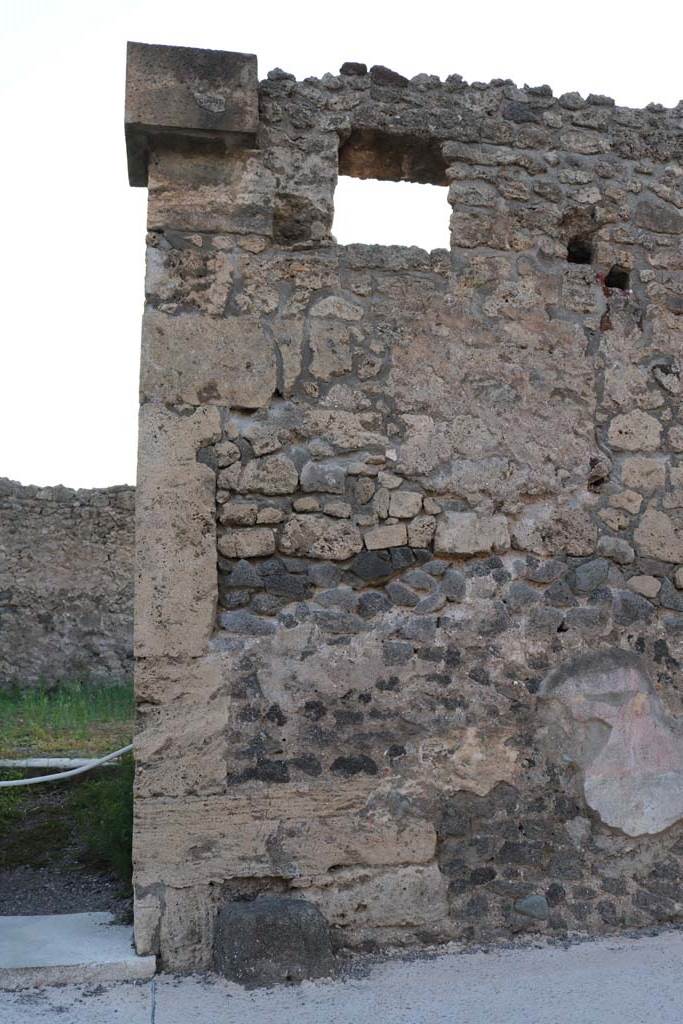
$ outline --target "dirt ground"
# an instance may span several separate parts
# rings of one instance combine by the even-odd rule
[[[122,923],[132,919],[132,899],[124,882],[92,857],[85,845],[82,832],[83,826],[72,813],[73,801],[79,782],[69,779],[69,788],[64,784],[19,788],[11,792],[21,794],[20,801],[12,813],[0,818],[0,915],[71,913],[82,911],[111,911]]]

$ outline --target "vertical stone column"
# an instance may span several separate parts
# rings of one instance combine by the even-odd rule
[[[228,255],[232,235],[261,236],[270,232],[269,178],[254,151],[258,117],[257,69],[255,56],[131,43],[128,48],[126,135],[130,184],[149,188],[146,305],[142,335],[138,481],[136,512],[135,642],[138,733],[136,740],[135,929],[138,951],[158,953],[178,967],[205,963],[210,945],[206,888],[184,883],[171,891],[155,870],[151,830],[140,826],[141,807],[152,814],[160,798],[223,792],[225,772],[216,746],[226,725],[227,705],[223,684],[205,658],[216,615],[217,587],[214,471],[202,461],[202,449],[221,437],[221,410],[235,400],[256,406],[271,395],[276,377],[273,352],[242,323],[239,333],[228,321],[213,319],[223,309],[219,292],[231,275]],[[208,261],[215,284],[199,311],[186,298]],[[223,248],[214,247],[206,232],[220,233]]]

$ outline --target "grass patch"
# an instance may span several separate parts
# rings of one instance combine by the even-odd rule
[[[71,801],[72,812],[85,848],[85,858],[95,866],[111,870],[125,882],[130,883],[132,874],[133,787],[134,767],[133,758],[128,754],[115,768],[103,769],[98,775],[91,774],[90,778],[77,789]]]
[[[126,886],[130,886],[132,871],[131,851],[132,839],[134,766],[132,757],[128,756],[115,766],[99,769],[89,776],[29,787],[0,788],[0,871],[27,865],[33,868],[45,867],[65,857],[75,857],[84,865],[117,875]],[[3,770],[0,778],[17,777],[22,773]]]
[[[98,756],[132,742],[134,713],[133,689],[131,684],[117,684],[98,686],[75,683],[57,687],[4,691],[0,692],[0,758],[38,756]]]
[[[0,870],[24,866],[37,868],[78,861],[84,866],[116,874],[129,889],[132,870],[131,859],[134,761],[130,754],[119,762],[70,779],[27,787],[0,788]],[[103,686],[73,684],[54,687],[0,692],[0,758],[19,758],[35,756],[99,756],[131,743],[133,734],[134,702],[132,685],[118,684]],[[0,778],[7,779],[37,774],[10,768],[0,770]]]

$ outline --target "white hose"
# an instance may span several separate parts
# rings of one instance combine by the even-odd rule
[[[53,782],[57,780],[77,775],[88,771],[97,766],[112,760],[132,750],[134,746],[131,744],[102,757],[91,761],[84,765],[67,771],[29,778],[24,779],[0,780],[0,788],[30,785],[46,782]]]

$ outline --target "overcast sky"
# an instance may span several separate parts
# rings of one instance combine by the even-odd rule
[[[396,0],[290,2],[205,0],[0,0],[0,79],[3,144],[0,178],[3,229],[1,333],[0,474],[26,483],[95,486],[134,481],[139,333],[142,300],[146,190],[128,188],[122,127],[126,39],[257,53],[260,77],[277,65],[301,77],[336,71],[345,59],[383,64],[410,76],[424,71],[444,77],[456,71],[469,81],[508,77],[520,84],[550,84],[556,92],[605,93],[624,105],[641,106],[653,100],[673,107],[683,95],[680,1],[654,0],[650,4],[540,1],[407,3]],[[339,188],[335,227],[340,241],[407,241],[430,248],[445,244],[447,218],[444,190],[435,190],[436,218],[403,212],[400,236],[389,236],[396,217],[381,218],[378,199],[349,192],[363,183],[349,181],[344,192]],[[385,199],[393,190],[410,187],[385,184]]]

